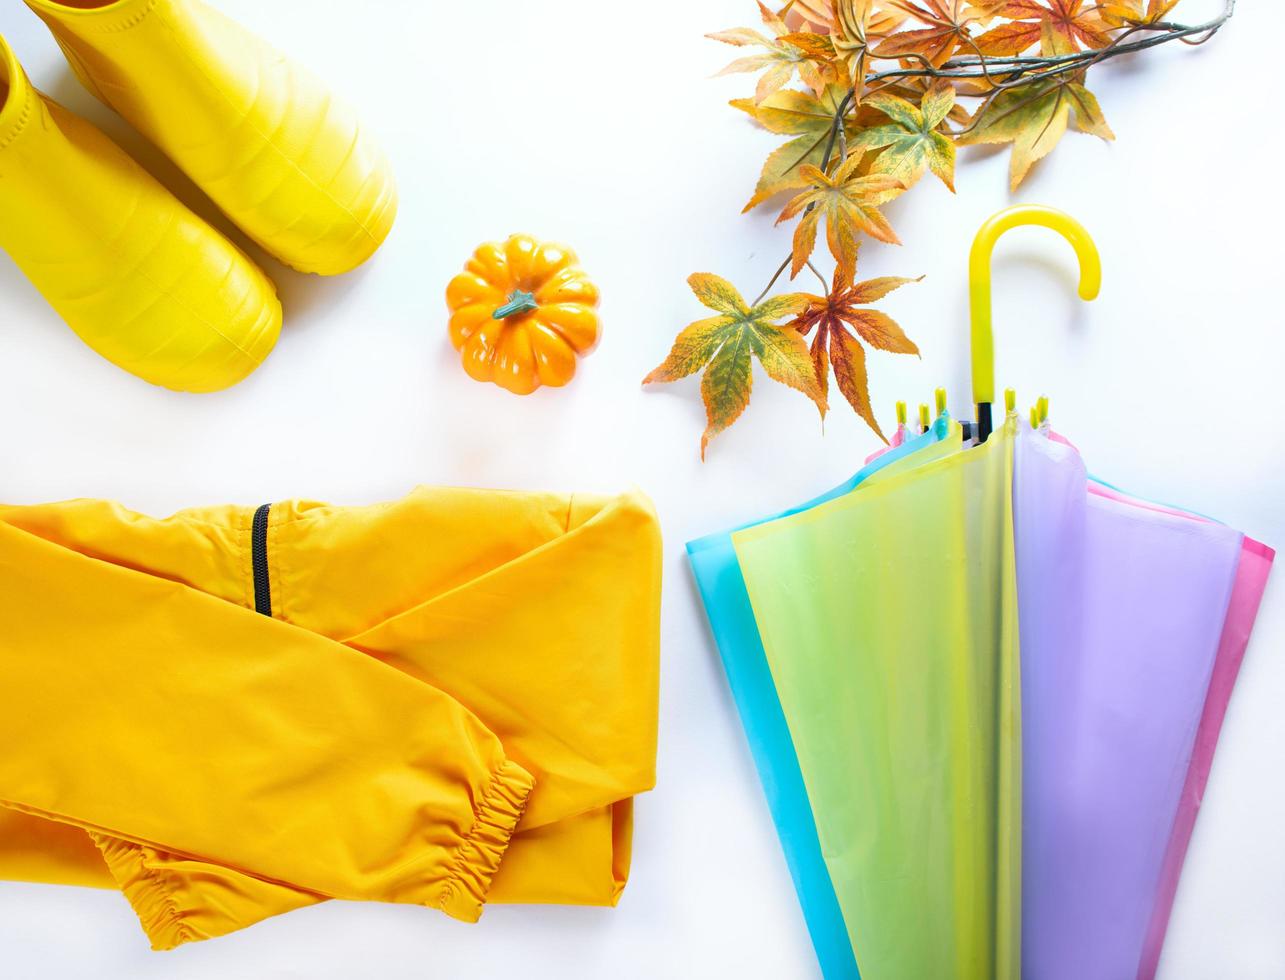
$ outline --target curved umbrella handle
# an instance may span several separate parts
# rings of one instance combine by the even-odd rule
[[[1019,205],[998,212],[985,222],[979,230],[971,247],[969,263],[970,301],[970,333],[973,397],[977,407],[978,441],[984,441],[992,431],[991,404],[994,400],[994,348],[992,314],[991,257],[998,238],[1012,228],[1027,225],[1040,225],[1056,231],[1071,243],[1078,257],[1080,267],[1079,296],[1086,301],[1095,300],[1101,285],[1101,262],[1096,246],[1085,228],[1067,213],[1048,207],[1035,205]]]

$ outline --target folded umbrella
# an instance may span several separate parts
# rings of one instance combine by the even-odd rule
[[[993,353],[990,329],[989,256],[998,235],[1020,224],[1039,224],[1058,230],[1074,245],[1081,262],[1080,296],[1093,299],[1101,276],[1096,249],[1082,226],[1050,208],[1015,208],[997,215],[979,232],[971,254],[975,417],[929,445],[911,435],[899,403],[897,436],[848,485],[764,523],[689,544],[692,562],[825,975],[875,977],[1153,977],[1184,856],[1225,712],[1273,558],[1271,550],[1208,518],[1135,498],[1089,476],[1077,450],[1045,425],[1019,422],[1011,389],[1001,429],[992,435]]]
[[[1011,468],[1015,417],[984,446],[963,452],[957,426],[947,443],[957,451],[803,513],[736,533],[732,538],[816,821],[818,836],[863,977],[1017,977],[1020,770],[1017,683],[1017,613],[1012,543]]]
[[[752,752],[819,961],[827,978],[859,976],[855,956],[820,848],[814,820],[787,725],[774,687],[729,531],[690,541],[686,549]],[[944,416],[928,431],[907,441],[905,426],[899,426],[893,448],[855,474],[850,480],[823,495],[777,516],[796,514],[853,491],[880,472],[891,470],[903,459],[906,466],[921,465],[946,452],[956,448],[943,443],[953,427]]]

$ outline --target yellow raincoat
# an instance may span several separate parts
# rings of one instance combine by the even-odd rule
[[[422,489],[395,503],[355,508],[296,501],[258,508],[215,506],[156,520],[101,500],[0,508],[0,823],[0,879],[120,887],[156,949],[221,935],[272,915],[332,897],[423,904],[471,922],[485,901],[615,904],[629,871],[633,795],[653,786],[657,720],[660,536],[646,498]]]

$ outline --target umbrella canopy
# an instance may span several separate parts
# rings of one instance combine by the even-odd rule
[[[774,686],[729,531],[688,542],[687,552],[751,749],[819,961],[827,978],[859,977],[856,959],[819,843],[814,819],[787,724]],[[899,428],[895,447],[863,468],[848,481],[825,494],[775,517],[790,516],[852,492],[874,475],[904,459],[907,465],[919,465],[957,447],[946,446],[935,449],[951,432],[950,420],[943,417],[926,433],[907,439],[904,427]]]
[[[1015,417],[983,446],[964,452],[958,426],[942,444],[952,451],[937,460],[882,479],[877,475],[858,491],[799,514],[733,534],[734,546],[816,820],[818,837],[863,977],[1017,977],[1020,773],[1016,587],[1012,540],[1011,471]]]
[[[1241,534],[1241,547],[1218,643],[1183,782],[1154,892],[1150,896],[1150,911],[1136,974],[1139,980],[1148,980],[1155,976],[1181,870],[1207,782],[1226,710],[1243,660],[1275,555],[1272,548]],[[1206,524],[1215,523],[1208,517],[1129,495],[1101,479],[1088,476],[1087,493],[1138,508]],[[1049,439],[1071,446],[1064,437],[1046,428]],[[1028,943],[1027,952],[1035,952]],[[1183,723],[1191,724],[1189,716]]]
[[[1025,975],[1044,979],[1136,976],[1159,891],[1162,868],[1191,759],[1243,547],[1243,536],[1222,525],[1135,503],[1117,494],[1092,493],[1082,459],[1073,448],[1024,427],[1016,442],[1014,507],[1019,595],[1024,732],[1023,957]]]

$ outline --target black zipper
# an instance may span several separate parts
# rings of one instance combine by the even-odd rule
[[[271,504],[263,504],[257,508],[253,516],[251,535],[251,552],[255,607],[256,612],[272,617],[272,611],[267,552],[268,521]]]

